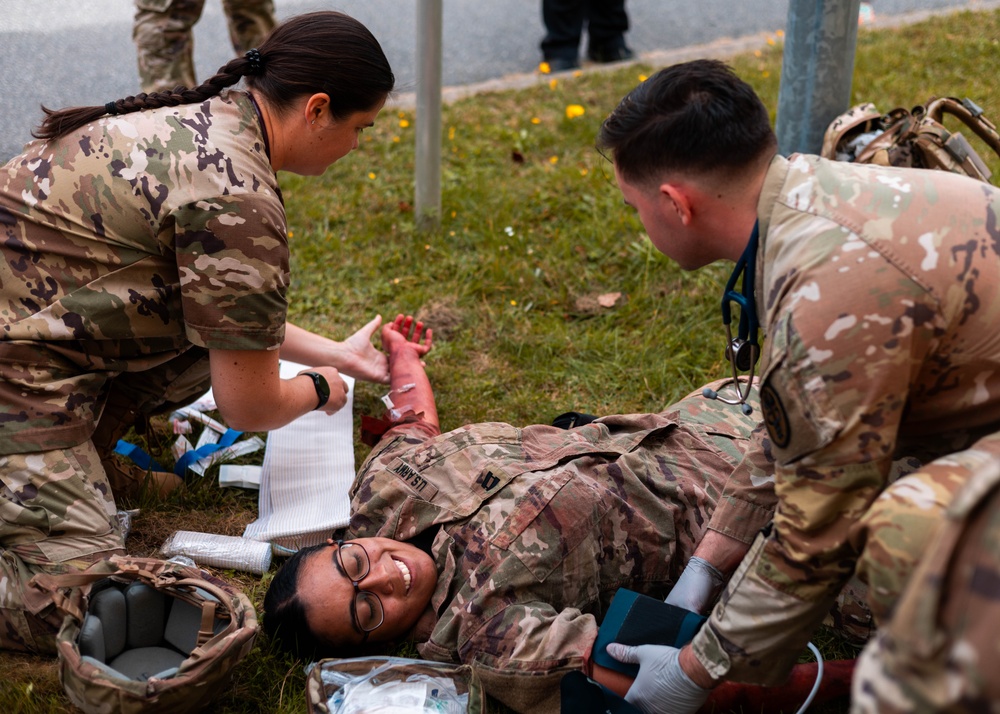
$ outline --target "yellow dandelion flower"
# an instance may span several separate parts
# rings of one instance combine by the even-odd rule
[[[580,171],[580,175],[583,176],[587,176],[589,172],[587,168],[581,168]]]
[[[770,76],[770,72],[765,70],[765,71],[762,72],[762,76],[763,78],[767,78]]]
[[[542,61],[539,65],[538,69],[541,74],[551,74],[551,67],[548,62]]]
[[[290,238],[291,238],[295,235],[294,234],[292,231],[288,231],[287,233],[287,237]]]
[[[638,77],[639,81],[642,82],[646,81],[648,78],[648,76],[644,74],[639,74]]]
[[[430,250],[431,248],[430,244],[425,244],[425,250]]]
[[[556,165],[555,164],[559,162],[559,157],[557,156],[551,156],[549,159],[550,164]]]
[[[399,278],[394,278],[392,282],[394,283],[392,284],[399,284],[400,280]]]
[[[451,213],[451,217],[454,218],[457,216],[457,211],[452,211]]]
[[[401,119],[406,117],[406,115],[405,111],[402,111],[402,110],[398,112],[398,117],[401,118]]]
[[[369,172],[368,177],[369,179],[373,180],[376,178],[376,174],[373,172]]]
[[[582,76],[582,70],[578,70],[580,69],[573,71],[573,77],[578,78],[578,77]]]
[[[399,143],[401,140],[399,136],[394,136],[393,135],[392,140],[394,143]]]
[[[767,40],[767,44],[771,45],[772,46],[776,45],[776,40],[772,37],[768,37]]]
[[[784,33],[785,34],[783,30],[780,29],[776,31],[776,35],[779,37],[784,37]]]
[[[754,56],[758,58],[759,58],[762,56],[762,52],[759,50],[755,50],[754,52]]]
[[[454,127],[449,127],[448,134],[449,141],[450,140],[454,140],[454,139],[456,135],[456,128]]]
[[[549,85],[550,89],[554,90],[557,86],[558,84],[558,80],[553,78],[549,81]]]
[[[536,125],[541,123],[541,122],[540,118],[536,117],[532,117],[531,122],[531,123]]]
[[[509,301],[511,306],[515,306],[517,305],[517,301],[512,299]]]
[[[399,126],[402,128],[406,128],[410,126],[410,122],[409,121],[405,119],[401,119],[399,122]]]
[[[576,104],[572,104],[567,106],[565,111],[567,119],[573,119],[585,115],[585,109],[583,106]]]

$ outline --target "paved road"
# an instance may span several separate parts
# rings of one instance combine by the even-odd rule
[[[125,0],[0,0],[0,163],[19,152],[40,118],[40,104],[55,108],[83,104],[98,104],[137,92],[138,84],[131,34],[132,1]],[[540,58],[538,44],[543,32],[539,0],[444,0],[443,83],[448,86],[469,84],[534,70]],[[725,37],[736,38],[781,29],[785,23],[789,0],[626,0],[632,26],[626,41],[639,53],[707,43]],[[412,91],[415,86],[415,29],[418,0],[276,0],[279,18],[315,9],[338,9],[360,19],[378,36],[396,73],[400,91]],[[208,0],[205,14],[196,28],[196,65],[202,78],[232,57],[219,1]],[[914,11],[978,5],[983,0],[872,0],[878,17]]]

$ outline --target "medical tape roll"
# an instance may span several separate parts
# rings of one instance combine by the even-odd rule
[[[192,559],[198,564],[262,574],[268,570],[271,563],[272,552],[271,543],[238,537],[187,531],[175,531],[161,547],[162,554],[167,558],[177,555],[183,555]]]

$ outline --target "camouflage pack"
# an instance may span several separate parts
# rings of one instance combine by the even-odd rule
[[[882,115],[871,102],[857,105],[835,119],[826,130],[821,154],[824,158],[891,166],[938,169],[967,175],[988,183],[992,175],[982,158],[963,135],[944,126],[945,114],[954,117],[971,130],[1000,157],[1000,137],[994,124],[983,115],[983,110],[968,98],[960,100],[952,97],[933,98],[926,106],[917,106],[909,110],[900,107]]]
[[[69,699],[87,714],[194,712],[207,705],[228,685],[235,667],[250,650],[258,628],[256,613],[248,597],[227,583],[194,566],[148,558],[114,556],[82,572],[63,575],[36,575],[30,585],[50,594],[55,606],[66,615],[57,638],[60,680]]]
[[[485,693],[476,672],[468,665],[449,664],[408,658],[371,656],[345,659],[322,659],[308,671],[306,690],[309,714],[351,714],[370,710],[373,705],[384,711],[430,712],[482,714],[486,711]]]

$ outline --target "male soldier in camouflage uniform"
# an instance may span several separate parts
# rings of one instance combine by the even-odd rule
[[[960,487],[980,474],[984,462],[973,457],[976,440],[1000,430],[1000,342],[995,338],[1000,310],[1000,192],[988,185],[947,172],[859,166],[802,155],[778,156],[766,109],[751,89],[722,63],[704,60],[667,68],[634,89],[604,123],[598,144],[611,153],[625,201],[635,207],[655,246],[689,270],[719,259],[746,259],[756,274],[756,308],[766,332],[760,394],[766,431],[759,428],[696,554],[725,572],[740,564],[705,628],[683,650],[650,647],[621,651],[620,656],[643,664],[629,698],[650,710],[695,711],[711,687],[726,679],[770,684],[781,682],[845,582],[855,572],[869,585],[869,602],[877,621],[886,617]],[[897,454],[917,455],[927,467],[889,486],[890,461]],[[772,524],[753,539],[769,517],[755,490],[773,478],[778,503]],[[759,250],[747,257],[748,236],[759,227]],[[769,450],[775,459],[773,471],[762,457]]]
[[[138,67],[142,90],[147,93],[170,90],[178,86],[196,87],[193,53],[193,28],[202,15],[205,0],[134,0],[137,10],[134,20],[133,37],[137,50]],[[238,55],[258,46],[266,35],[276,26],[273,0],[222,0],[232,46]]]
[[[616,590],[624,586],[662,599],[690,557],[746,444],[754,420],[738,411],[694,395],[658,414],[609,416],[568,431],[550,426],[515,427],[500,423],[474,424],[440,435],[431,389],[418,360],[387,325],[382,336],[388,347],[393,400],[398,410],[418,413],[386,432],[360,470],[352,492],[352,518],[345,537],[365,546],[374,565],[355,587],[380,595],[386,619],[365,641],[378,642],[386,630],[401,631],[397,606],[416,591],[428,593],[430,621],[413,633],[422,657],[437,661],[466,663],[475,667],[488,693],[519,711],[534,713],[559,710],[559,679],[568,671],[586,669],[599,624]],[[326,645],[335,637],[320,624],[328,616],[349,633],[332,644],[355,654],[363,650],[360,630],[349,642],[352,587],[334,568],[337,547],[331,544],[298,556],[278,573],[265,600],[264,627],[290,645],[295,597],[307,611],[312,635]],[[426,554],[394,550],[389,564],[373,537],[421,543]],[[429,575],[413,564],[423,556],[434,560]],[[404,584],[396,567],[406,561]],[[421,615],[428,603],[422,600],[414,614]],[[298,642],[310,648],[307,635]]]

